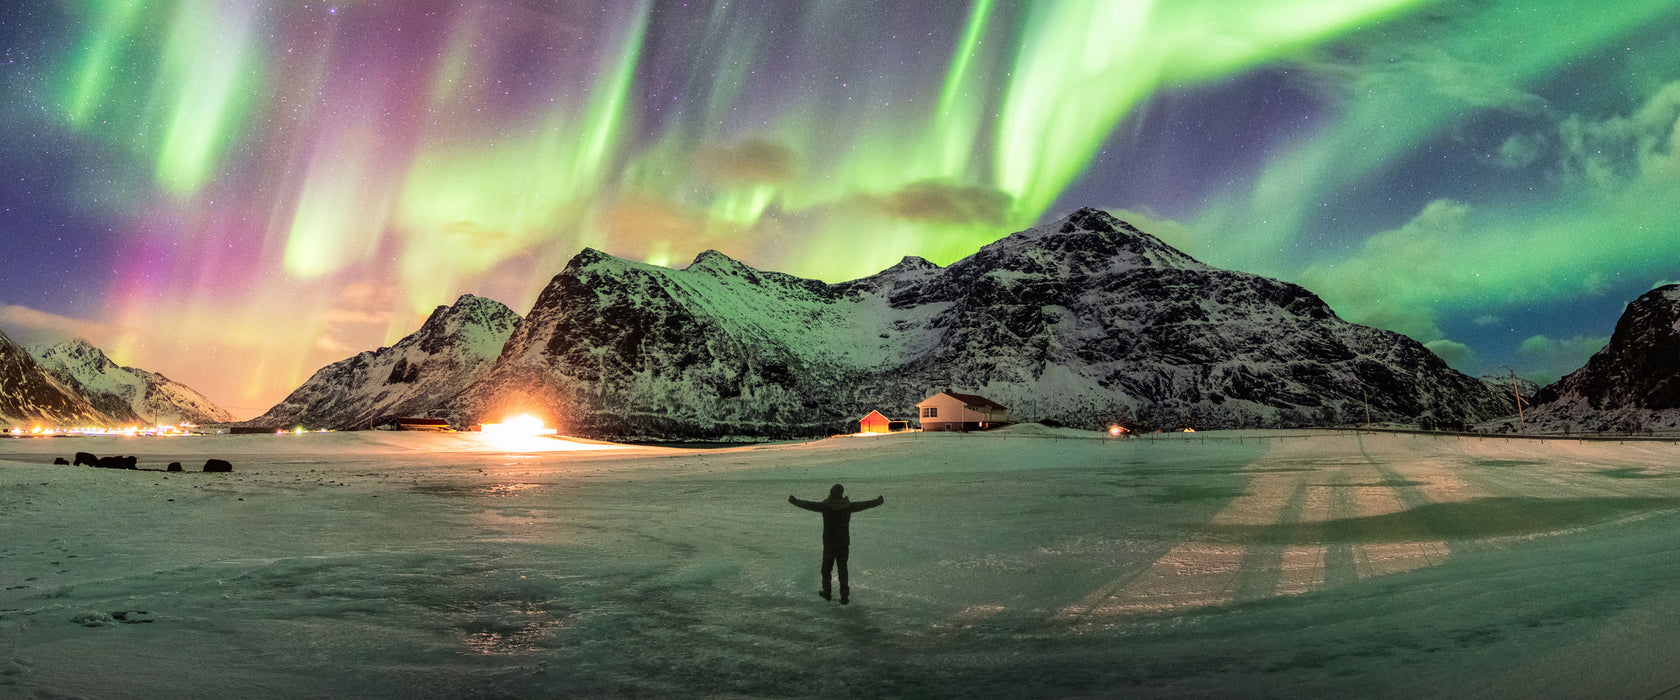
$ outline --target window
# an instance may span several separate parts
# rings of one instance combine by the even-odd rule
[[[921,418],[935,418],[938,416],[937,411],[937,407],[923,407],[921,410]]]

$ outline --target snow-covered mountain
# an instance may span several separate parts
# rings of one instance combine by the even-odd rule
[[[163,375],[134,367],[119,366],[105,355],[103,351],[84,340],[76,339],[49,346],[32,346],[27,349],[41,366],[61,382],[73,389],[106,417],[105,423],[120,425],[173,424],[185,421],[197,424],[230,422],[234,419],[232,415],[198,392]]]
[[[466,294],[450,306],[438,306],[417,331],[389,347],[364,352],[322,368],[284,400],[260,416],[245,423],[252,426],[351,429],[372,427],[400,417],[423,415],[482,376],[489,368],[520,321],[519,316],[499,302]]]
[[[1605,347],[1591,357],[1583,367],[1540,390],[1525,417],[1539,431],[1550,432],[1637,431],[1680,427],[1680,285],[1666,285],[1649,291],[1628,305]]]
[[[38,424],[44,427],[72,427],[106,425],[111,422],[102,413],[77,393],[76,389],[50,374],[24,347],[16,344],[0,331],[0,426],[28,428]]]
[[[1013,234],[944,269],[914,256],[874,276],[837,285],[758,270],[710,250],[682,271],[640,264],[587,248],[549,283],[486,377],[449,402],[448,413],[460,421],[492,419],[523,411],[539,412],[571,434],[611,437],[681,438],[812,435],[855,430],[855,419],[876,408],[893,418],[912,417],[914,403],[944,387],[982,395],[1008,406],[1017,418],[1093,428],[1117,421],[1148,428],[1326,425],[1357,422],[1377,421],[1450,426],[1504,414],[1505,403],[1488,385],[1448,368],[1437,356],[1406,336],[1341,321],[1317,296],[1294,284],[1209,267],[1100,210],[1084,208],[1060,221]]]

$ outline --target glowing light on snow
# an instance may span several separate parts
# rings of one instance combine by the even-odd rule
[[[527,413],[506,420],[502,423],[486,423],[481,426],[482,432],[490,434],[525,436],[546,435],[553,435],[557,434],[557,429],[544,427],[542,420]]]

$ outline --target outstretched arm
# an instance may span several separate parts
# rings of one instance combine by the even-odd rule
[[[808,510],[821,512],[824,508],[820,503],[798,499],[790,494],[788,502],[793,505]]]
[[[855,512],[879,506],[884,503],[884,496],[878,496],[877,498],[869,501],[856,502],[851,505],[851,512]]]

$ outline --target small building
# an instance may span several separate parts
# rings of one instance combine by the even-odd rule
[[[1015,423],[1004,406],[984,397],[976,395],[956,393],[947,390],[939,392],[917,404],[922,431],[964,431],[987,430]]]
[[[909,422],[905,420],[895,420],[887,418],[877,410],[873,410],[859,421],[861,433],[883,433],[902,432],[909,429]]]
[[[431,418],[410,418],[398,418],[394,421],[395,429],[409,431],[428,431],[443,432],[453,430],[447,420]]]

